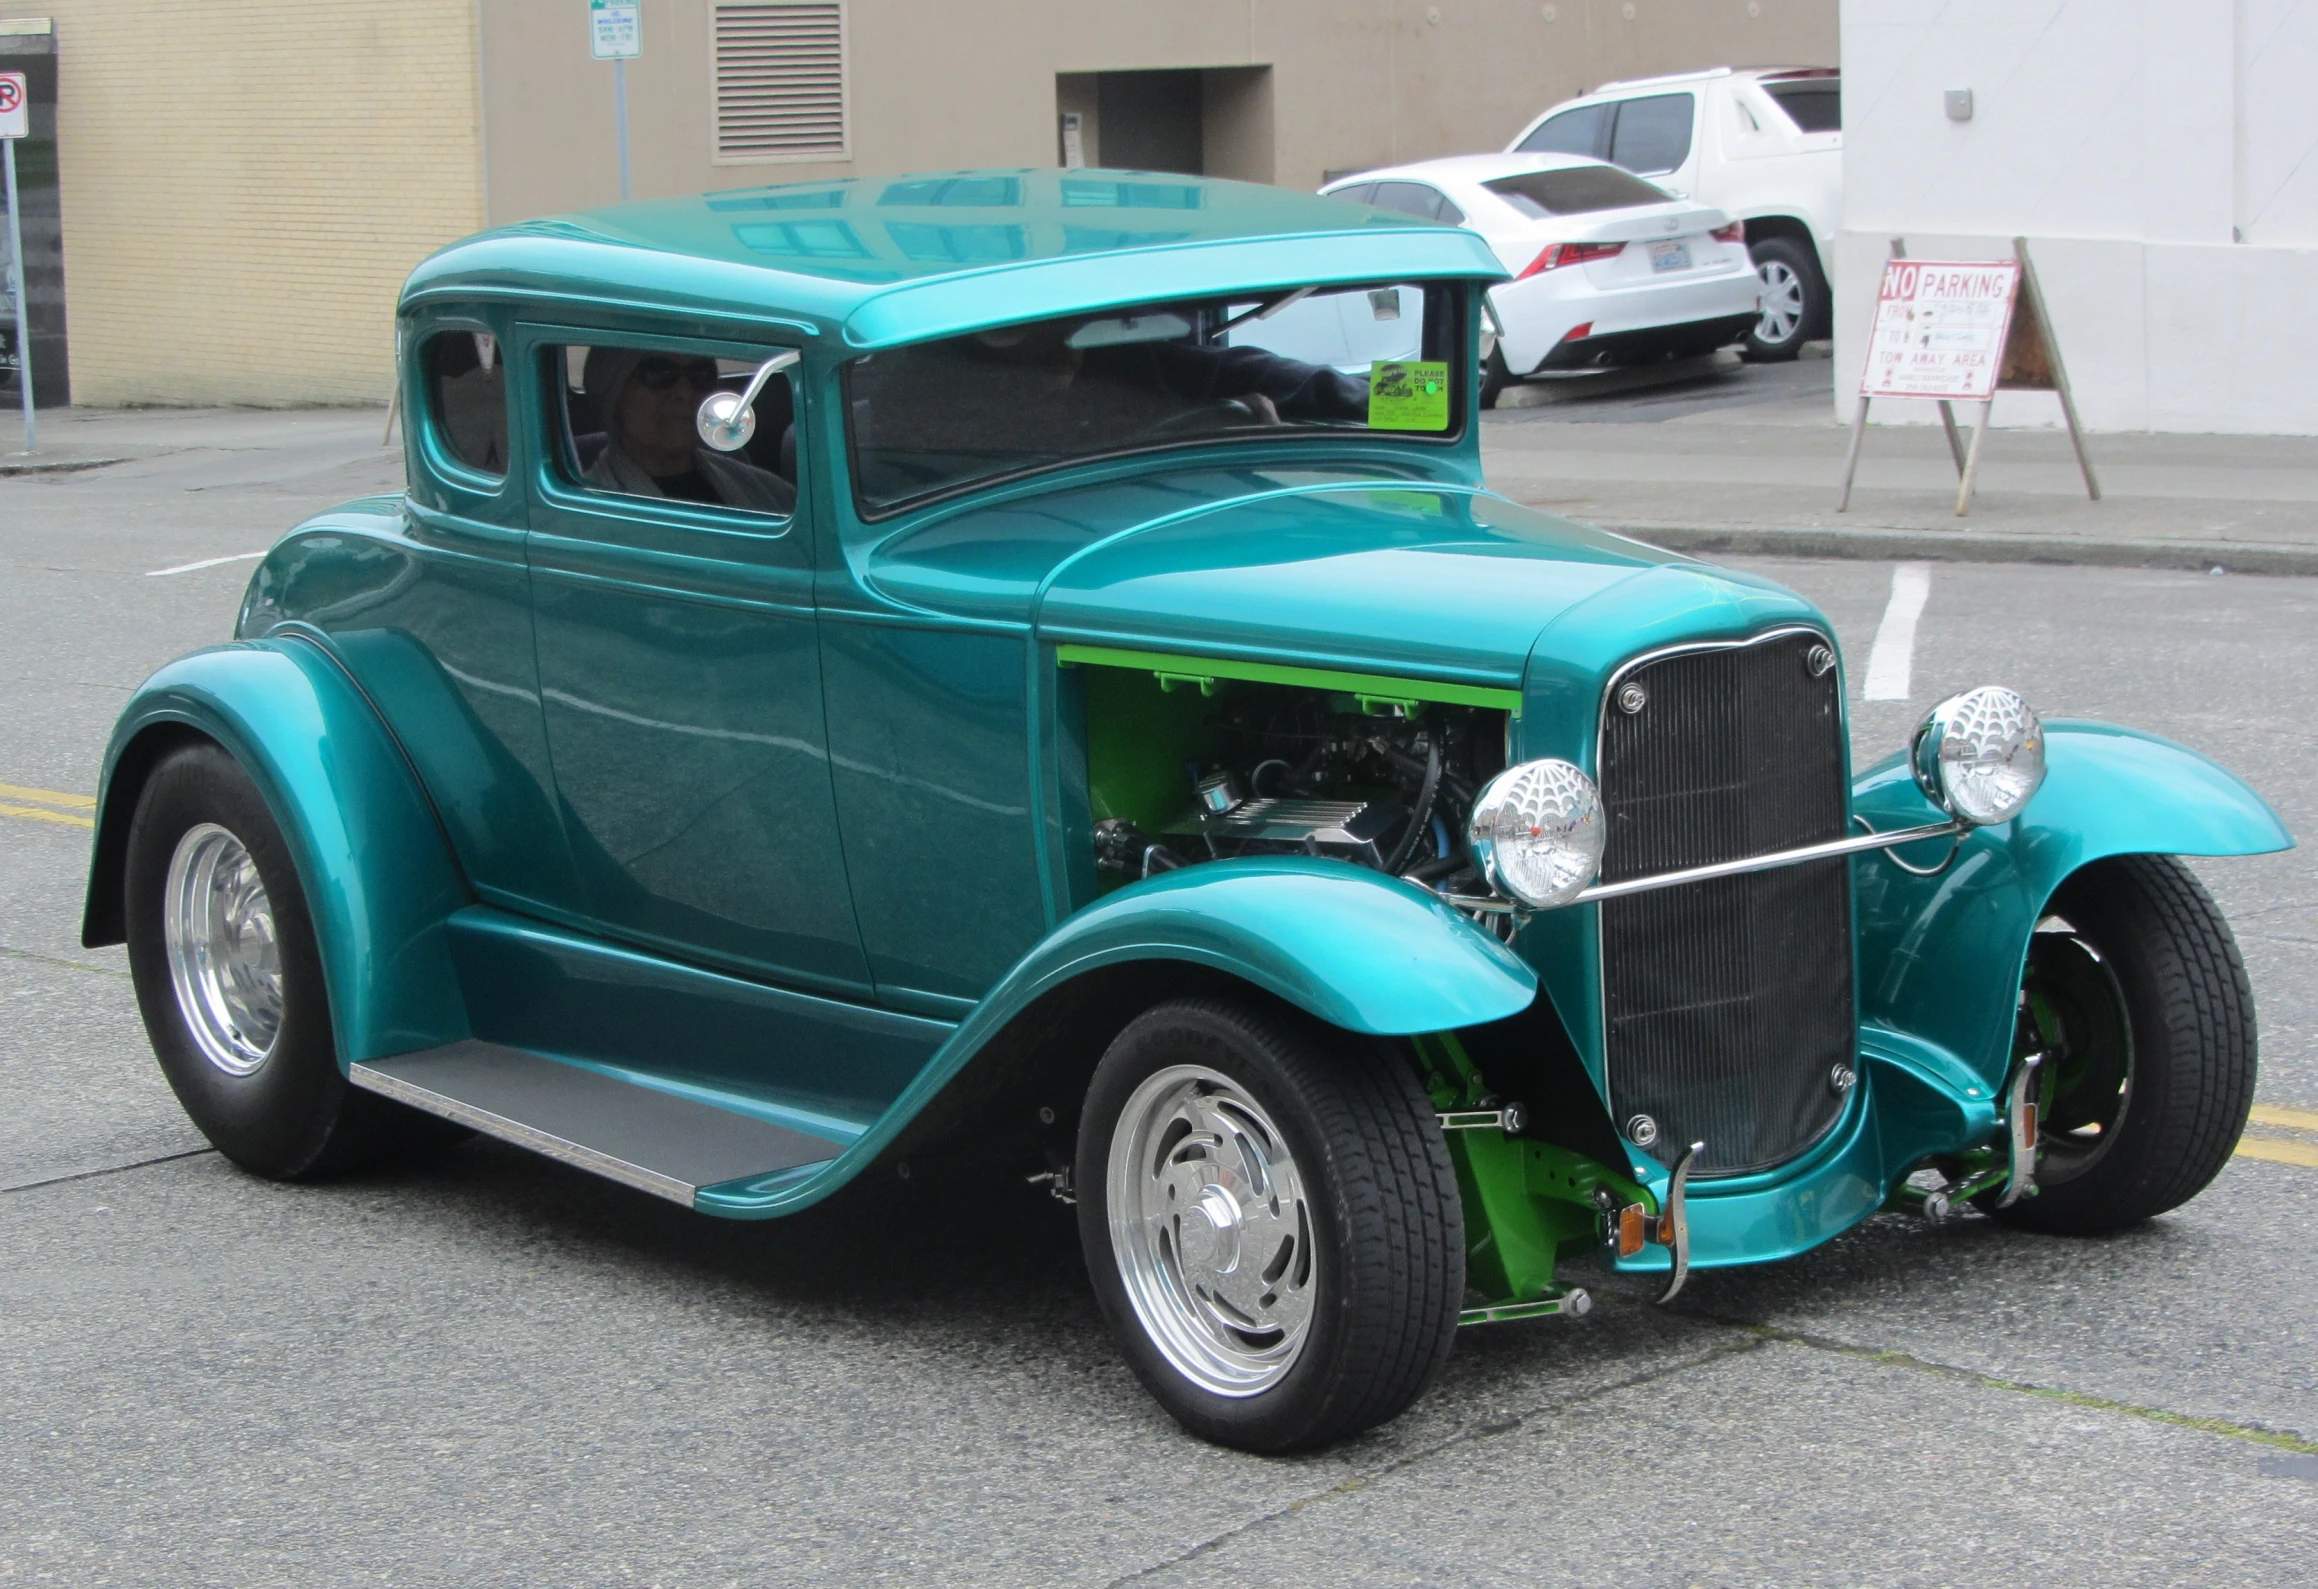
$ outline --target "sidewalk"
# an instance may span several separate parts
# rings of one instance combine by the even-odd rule
[[[1677,384],[1562,400],[1483,416],[1482,447],[1489,483],[1516,499],[1670,547],[1702,553],[2080,563],[2318,576],[2318,438],[2097,433],[2088,441],[2105,499],[2086,501],[2065,434],[2057,430],[1994,430],[1984,445],[1979,493],[1969,518],[1954,517],[1955,473],[1937,426],[1870,426],[1849,512],[1834,512],[1848,432],[1832,419],[1829,363],[1812,359],[1783,366],[1737,366]],[[52,410],[39,415],[40,452],[22,457],[20,422],[13,408],[0,413],[0,476],[90,469],[193,453],[234,477],[310,475],[342,462],[379,460],[383,410]]]
[[[1849,431],[1833,420],[1829,363],[1806,361],[1782,366],[1741,366],[1678,385],[1491,413],[1483,420],[1483,453],[1491,486],[1520,500],[1674,548],[1704,552],[2082,563],[2318,575],[2318,438],[2096,432],[2087,439],[2104,498],[2089,502],[2063,430],[1992,430],[1984,444],[1977,497],[1968,518],[1953,515],[1956,473],[1937,425],[1870,426],[1849,511],[1835,511]]]
[[[11,399],[0,410],[0,478],[72,473],[183,453],[259,453],[304,452],[319,448],[359,450],[364,444],[376,447],[385,427],[385,409],[43,409],[36,415],[38,451],[24,454],[22,416]]]

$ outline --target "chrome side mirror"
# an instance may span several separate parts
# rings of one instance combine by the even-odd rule
[[[720,389],[705,397],[696,413],[696,431],[705,446],[722,453],[738,452],[752,439],[756,426],[753,404],[770,378],[799,364],[802,354],[792,349],[773,355],[758,367],[744,391],[736,393]]]

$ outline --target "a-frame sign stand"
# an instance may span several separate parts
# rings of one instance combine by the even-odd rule
[[[1900,269],[1907,258],[1904,239],[1894,237],[1849,444],[1837,512],[1847,510],[1873,396],[1927,397],[1937,402],[1948,446],[1960,478],[1955,513],[1963,517],[1972,505],[1980,456],[1997,390],[2052,390],[2058,399],[2090,500],[2101,500],[2100,488],[2086,449],[2061,355],[2025,238],[2014,238],[2014,260],[2005,267],[2011,278],[1994,326],[1986,322],[1997,306],[1985,290],[1991,262],[1918,262],[1915,272]],[[1914,329],[1920,313],[1927,327],[1942,309],[1951,316],[1942,326],[1955,328],[1944,340],[1961,346],[1972,341],[1974,324],[2001,337],[1996,359],[1966,350],[1943,369],[1929,374],[1898,368],[1899,348],[1908,343],[1929,347],[1931,338]],[[1965,299],[1916,306],[1905,301],[1941,275],[1979,278],[1981,315],[1975,323]],[[1979,411],[1968,449],[1960,435],[1953,404],[1958,399],[1979,402]],[[1993,381],[1984,367],[1993,362]]]

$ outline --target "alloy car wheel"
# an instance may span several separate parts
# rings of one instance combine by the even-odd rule
[[[1314,1301],[1311,1218],[1301,1175],[1282,1135],[1260,1104],[1224,1074],[1201,1066],[1170,1066],[1145,1079],[1126,1103],[1114,1131],[1105,1197],[1114,1252],[1130,1303],[1157,1349],[1184,1377],[1220,1396],[1245,1396],[1272,1386],[1292,1368],[1308,1334]]]
[[[189,827],[174,849],[165,886],[163,928],[171,980],[179,1012],[203,1057],[230,1076],[247,1076],[267,1061],[279,1036],[283,1006],[282,973],[270,899],[249,851],[229,830],[212,822]]]
[[[1770,259],[1758,266],[1758,274],[1763,283],[1762,311],[1755,335],[1764,343],[1771,345],[1783,344],[1795,338],[1801,327],[1805,307],[1803,285],[1795,271],[1782,260]]]
[[[1105,1317],[1135,1373],[1172,1416],[1197,1435],[1243,1449],[1272,1452],[1308,1448],[1384,1422],[1406,1408],[1436,1376],[1453,1340],[1463,1289],[1463,1214],[1445,1142],[1412,1070],[1381,1046],[1257,1003],[1205,998],[1167,1002],[1145,1012],[1116,1037],[1096,1069],[1080,1116],[1076,1178],[1082,1249]]]
[[[2057,1234],[2098,1234],[2122,1229],[2177,1207],[2203,1189],[2227,1163],[2250,1111],[2257,1065],[2257,1041],[2250,983],[2228,925],[2193,873],[2173,857],[2135,855],[2100,860],[2072,875],[2056,894],[2031,950],[2023,987],[2023,1040],[2044,1050],[2037,1194],[1991,1212],[2012,1225]]]

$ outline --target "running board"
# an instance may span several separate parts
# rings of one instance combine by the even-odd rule
[[[513,1047],[471,1040],[352,1065],[348,1077],[354,1085],[624,1184],[692,1207],[700,1187],[760,1177],[834,1159],[840,1145],[766,1121]]]

